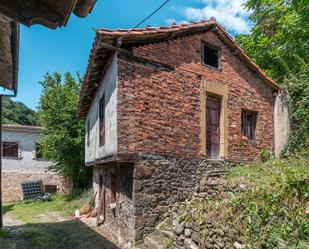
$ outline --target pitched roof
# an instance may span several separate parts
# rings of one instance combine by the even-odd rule
[[[106,29],[97,29],[92,49],[91,50],[85,75],[84,74],[83,84],[80,92],[78,106],[78,115],[84,118],[87,114],[91,105],[94,95],[99,85],[101,79],[105,72],[111,55],[116,51],[124,52],[123,48],[150,43],[163,41],[184,36],[200,33],[211,30],[217,34],[224,42],[228,47],[234,51],[235,55],[239,56],[251,70],[257,73],[264,81],[266,83],[278,91],[280,88],[275,81],[266,75],[245,53],[235,41],[214,18],[209,19],[211,20],[195,22],[179,25],[173,25],[166,27],[150,27],[131,29],[118,29],[114,30]]]
[[[2,128],[5,130],[29,130],[42,131],[43,129],[43,127],[41,126],[23,125],[15,124],[2,124]]]

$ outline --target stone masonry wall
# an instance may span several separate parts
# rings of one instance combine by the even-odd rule
[[[100,174],[103,179],[102,192],[105,187],[105,222],[104,220],[105,227],[109,227],[109,228],[118,238],[120,244],[130,243],[134,240],[135,236],[134,222],[135,222],[134,210],[133,201],[133,164],[114,163],[103,166],[99,166],[94,168],[93,179],[93,184],[94,192],[97,192],[96,205],[97,207],[99,203],[100,187]],[[116,176],[116,207],[111,206],[111,185],[110,181],[111,175]],[[103,207],[101,214],[104,217],[104,209]]]
[[[187,157],[201,157],[202,140],[201,135],[201,86],[203,82],[228,85],[228,136],[228,160],[253,160],[257,159],[262,148],[271,149],[273,144],[273,102],[272,89],[245,66],[221,40],[212,31],[204,33],[146,45],[133,48],[133,53],[138,56],[167,64],[175,67],[174,70],[163,69],[121,58],[118,59],[118,115],[117,119],[118,131],[118,152],[136,152]],[[241,141],[241,114],[242,108],[258,112],[256,131],[256,141],[252,142]],[[203,65],[201,61],[201,40],[221,47],[221,68],[217,69]]]
[[[199,182],[202,180],[200,176],[205,174],[210,175],[207,186],[207,188],[202,191],[210,195],[213,194],[217,187],[221,187],[218,183],[221,173],[235,164],[225,161],[211,161],[200,159],[191,159],[176,157],[158,157],[155,159],[146,159],[135,163],[134,176],[134,190],[135,218],[136,240],[142,239],[144,235],[151,232],[167,210],[177,204],[192,198],[193,194],[199,192]]]
[[[20,172],[14,172],[2,171],[2,193],[4,202],[10,202],[22,200],[23,196],[21,186],[21,182],[31,181],[42,180],[43,185],[57,185],[58,193],[63,194],[69,194],[72,189],[72,183],[62,177],[52,173],[42,173]]]

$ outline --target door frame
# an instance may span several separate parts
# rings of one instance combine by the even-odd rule
[[[220,112],[220,142],[219,159],[228,159],[228,91],[228,86],[220,83],[206,81],[206,80],[202,79],[201,82],[200,103],[201,105],[200,107],[201,111],[200,115],[201,137],[200,136],[201,142],[200,155],[203,157],[207,157],[206,152],[206,100],[207,96],[215,96],[220,97],[221,101]]]

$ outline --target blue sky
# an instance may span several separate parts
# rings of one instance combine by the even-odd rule
[[[59,28],[56,30],[51,30],[39,25],[32,26],[31,28],[21,26],[20,54],[19,67],[19,86],[18,95],[15,100],[24,102],[28,106],[33,109],[37,106],[41,91],[40,82],[47,71],[52,72],[57,71],[62,73],[69,71],[75,74],[78,70],[82,76],[85,70],[94,36],[93,28],[129,28],[134,26],[149,14],[161,4],[164,0],[98,0],[91,14],[85,18],[78,18],[72,15],[66,27]],[[158,12],[158,13],[142,25],[162,26],[171,24],[173,21],[180,23],[197,20],[208,19],[213,15],[231,34],[244,33],[249,32],[250,24],[248,21],[248,13],[241,5],[245,0],[172,0]]]

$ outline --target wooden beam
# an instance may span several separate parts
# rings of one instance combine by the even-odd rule
[[[118,52],[120,58],[128,59],[137,63],[145,64],[146,65],[164,70],[174,70],[175,68],[175,67],[170,65],[152,60],[136,56],[130,51],[120,48],[113,46],[109,44],[104,43],[100,43],[100,46],[108,50]]]

